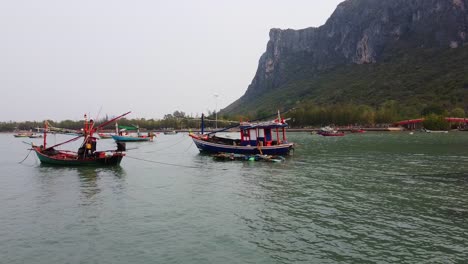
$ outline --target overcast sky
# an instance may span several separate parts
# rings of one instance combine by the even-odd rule
[[[322,26],[342,0],[238,0],[232,1],[210,0],[185,1],[131,0],[13,0],[0,2],[0,90],[2,100],[0,106],[0,121],[16,121],[53,119],[57,121],[67,119],[80,120],[85,112],[96,118],[101,108],[100,117],[118,115],[127,111],[133,111],[127,118],[160,118],[177,110],[194,115],[225,107],[243,95],[255,74],[260,56],[265,52],[270,28],[297,29]]]

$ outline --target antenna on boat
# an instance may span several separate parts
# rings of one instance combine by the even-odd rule
[[[97,130],[98,129],[94,130],[93,131],[95,123],[98,121],[102,110],[102,106],[101,106],[96,117],[95,118],[93,124],[92,122],[90,129],[89,127],[91,137],[94,131],[95,133]],[[92,118],[91,120],[93,120]]]

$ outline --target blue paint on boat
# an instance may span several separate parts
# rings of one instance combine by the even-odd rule
[[[126,136],[112,135],[112,138],[117,142],[141,142],[150,141],[151,139],[151,137],[142,137]]]
[[[224,129],[204,135],[203,120],[203,114],[202,117],[202,121],[201,134],[190,134],[195,144],[200,151],[200,152],[217,153],[229,153],[250,155],[254,154],[269,155],[288,155],[294,147],[294,143],[288,142],[286,136],[286,128],[288,125],[283,118],[282,120],[278,112],[278,118],[274,120],[265,122],[242,122],[236,125],[240,130],[240,139],[227,138],[218,136],[217,137],[216,132],[226,131]]]

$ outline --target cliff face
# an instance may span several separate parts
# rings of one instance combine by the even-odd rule
[[[297,73],[307,71],[309,75],[319,74],[324,70],[330,70],[339,65],[360,64],[371,64],[378,63],[384,60],[386,56],[393,56],[396,47],[405,49],[419,48],[455,49],[468,44],[468,0],[346,0],[340,4],[324,26],[317,28],[308,28],[300,30],[291,30],[271,29],[269,42],[265,53],[261,56],[256,74],[243,97],[225,109],[224,112],[237,111],[243,102],[255,100],[260,95],[273,89],[281,88],[297,77]]]

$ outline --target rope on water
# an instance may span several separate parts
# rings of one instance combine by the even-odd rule
[[[136,147],[128,148],[126,149],[129,150],[142,149],[150,146],[154,146],[155,143],[158,143],[155,145],[159,145],[171,142],[171,140],[162,141],[156,140],[155,142],[151,142],[144,144],[140,144]],[[172,147],[183,142],[186,138],[184,137],[179,141],[174,144],[171,145],[161,149],[158,149],[153,151],[145,152],[147,153],[151,153],[168,149],[171,147]]]
[[[145,152],[148,153],[152,153],[157,152],[164,151],[173,147],[174,146],[175,146],[185,141],[186,139],[187,138],[182,138],[182,139],[175,143],[171,145],[167,146],[164,148],[162,148],[151,151]],[[193,141],[192,142],[193,144]]]
[[[34,149],[30,149],[30,150],[26,156],[23,160],[18,163],[21,164],[28,158],[28,157],[33,150]]]
[[[192,139],[191,141],[191,144],[186,148],[184,152],[186,152],[191,148],[194,143]]]
[[[191,168],[200,169],[203,167],[197,166],[190,166],[178,164],[171,163],[161,162],[150,160],[134,157],[126,155],[127,158],[129,158],[142,161],[153,163],[165,165],[178,167]]]

